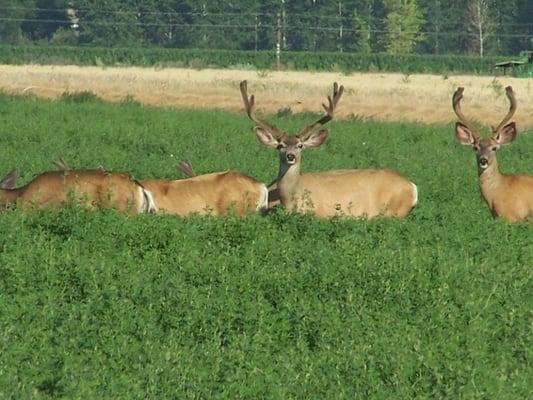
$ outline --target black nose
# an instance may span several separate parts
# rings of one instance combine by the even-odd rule
[[[484,166],[483,167],[488,165],[488,159],[484,158],[480,158],[479,161],[480,166]]]
[[[287,160],[292,162],[293,161],[295,160],[295,155],[293,154],[287,154],[286,156]]]

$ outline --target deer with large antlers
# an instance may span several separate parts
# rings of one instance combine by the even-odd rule
[[[480,189],[482,195],[494,217],[501,217],[510,222],[520,221],[533,216],[533,176],[523,175],[506,175],[499,172],[496,157],[496,151],[503,145],[509,144],[516,139],[517,133],[515,122],[509,122],[516,111],[517,104],[512,87],[508,86],[505,91],[510,103],[509,111],[498,126],[492,128],[492,135],[488,138],[481,138],[480,134],[465,118],[461,110],[460,103],[463,97],[464,87],[459,87],[454,94],[452,100],[453,109],[459,120],[455,127],[455,135],[458,142],[463,145],[471,145],[476,153]]]
[[[26,209],[30,207],[45,207],[62,205],[70,200],[76,201],[90,208],[99,207],[113,208],[135,214],[155,211],[156,207],[151,192],[125,174],[100,170],[64,170],[60,171],[49,171],[40,174],[27,184],[18,188],[14,187],[18,173],[12,172],[2,180],[2,185],[0,189],[0,209],[19,202]]]
[[[239,86],[247,115],[256,124],[255,132],[258,139],[263,145],[279,150],[280,162],[277,180],[269,188],[269,206],[279,197],[279,201],[291,211],[304,212],[310,211],[320,217],[329,217],[337,215],[372,218],[379,215],[401,217],[406,217],[417,203],[417,188],[413,183],[395,171],[380,169],[362,169],[338,170],[300,174],[301,154],[303,149],[320,146],[328,136],[328,132],[321,128],[334,117],[336,107],[345,89],[335,83],[333,87],[333,95],[328,97],[328,105],[323,104],[325,115],[302,129],[298,134],[292,135],[282,132],[274,125],[255,116],[255,108],[254,95],[248,96],[247,82],[243,81]]]

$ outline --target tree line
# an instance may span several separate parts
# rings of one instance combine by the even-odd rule
[[[319,51],[404,54],[414,53],[436,54],[514,55],[533,48],[533,1],[529,0],[221,0],[214,1],[182,0],[107,0],[103,2],[95,0],[0,0],[0,43],[22,44],[27,43],[70,45],[119,46],[156,46],[174,48],[211,48],[241,50]]]

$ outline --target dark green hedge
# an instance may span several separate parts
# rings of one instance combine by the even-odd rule
[[[251,67],[261,69],[272,69],[275,64],[275,53],[271,51],[245,51],[153,48],[114,48],[80,47],[9,46],[4,45],[0,47],[0,62],[6,64],[22,64],[33,63],[37,64],[126,65],[151,66],[173,66],[199,68],[213,67],[217,68],[240,67]],[[415,73],[466,73],[487,74],[494,73],[494,63],[507,59],[503,57],[489,57],[481,58],[473,56],[445,55],[397,55],[381,54],[284,52],[281,58],[283,69],[307,70],[329,70],[345,72],[358,71],[369,71]]]

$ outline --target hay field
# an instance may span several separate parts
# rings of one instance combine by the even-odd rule
[[[508,105],[504,95],[504,87],[511,84],[515,90],[519,103],[515,119],[521,131],[533,128],[533,106],[531,81],[507,77],[414,75],[371,73],[355,73],[347,75],[339,73],[287,72],[206,69],[200,70],[169,68],[50,66],[27,65],[23,66],[1,65],[0,70],[0,90],[10,93],[29,93],[48,98],[56,98],[66,91],[72,92],[89,90],[106,100],[117,101],[129,98],[146,105],[197,108],[217,108],[236,111],[243,110],[237,83],[244,79],[250,80],[250,91],[256,94],[258,108],[265,113],[273,113],[281,108],[290,107],[293,112],[310,111],[321,112],[321,105],[334,80],[344,84],[347,90],[339,109],[339,117],[353,115],[363,119],[433,123],[445,123],[455,120],[450,106],[452,93],[458,85],[465,86],[464,110],[467,115],[487,126],[494,124],[504,115]]]

